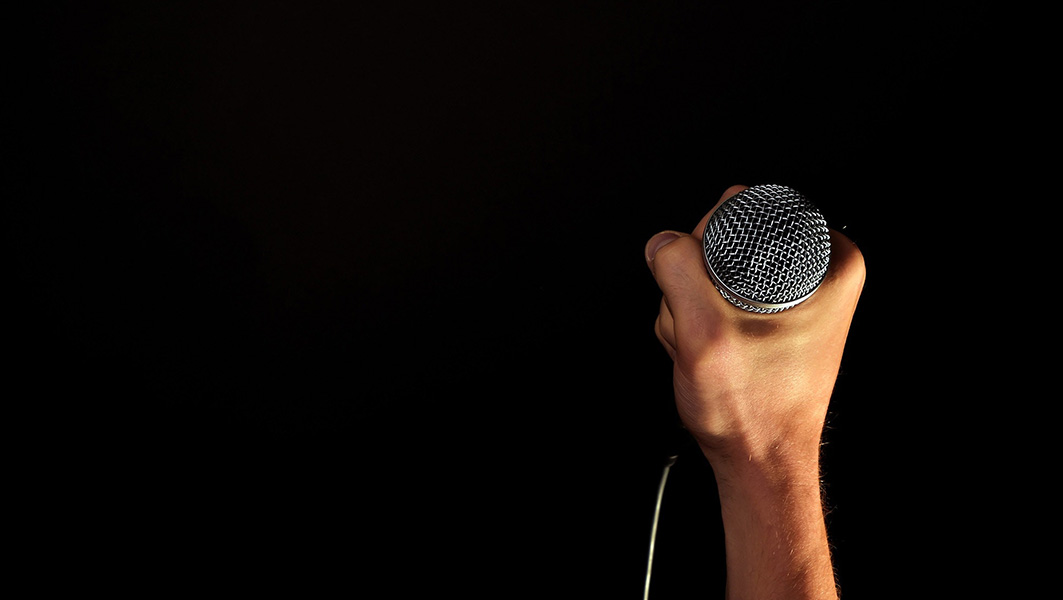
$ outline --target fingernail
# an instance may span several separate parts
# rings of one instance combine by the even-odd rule
[[[664,246],[681,237],[681,234],[673,231],[664,231],[653,236],[647,243],[645,250],[645,257],[648,262],[652,262],[657,252]]]

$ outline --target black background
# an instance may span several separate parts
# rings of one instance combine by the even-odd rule
[[[1024,85],[1024,50],[1001,42],[1005,17],[991,6],[822,2],[460,2],[452,3],[103,3],[48,6],[31,23],[43,25],[20,50],[15,89],[30,102],[16,114],[5,236],[10,261],[12,405],[34,409],[12,428],[33,434],[18,456],[48,461],[48,469],[33,469],[37,556],[66,567],[49,579],[117,590],[291,590],[303,598],[325,588],[357,597],[409,597],[452,592],[461,597],[637,598],[641,594],[653,498],[664,457],[676,447],[669,363],[651,331],[660,295],[641,258],[645,241],[661,229],[690,230],[730,184],[783,183],[800,189],[863,249],[869,273],[832,403],[823,457],[830,525],[841,590],[852,597],[899,597],[954,549],[996,527],[969,515],[994,502],[992,454],[967,437],[987,416],[969,408],[974,399],[999,399],[1007,356],[977,306],[944,315],[926,305],[986,285],[985,210],[1041,174],[1012,170],[1017,114],[1009,102]],[[652,598],[713,597],[722,588],[721,541],[711,470],[685,446],[664,502]],[[966,560],[962,578],[979,585],[992,572]],[[956,585],[955,577],[918,585],[928,593]]]

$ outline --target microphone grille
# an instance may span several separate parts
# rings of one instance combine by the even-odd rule
[[[818,287],[825,276],[830,259],[830,238],[825,219],[817,208],[795,189],[779,185],[760,185],[748,188],[734,195],[718,207],[707,223],[703,239],[705,260],[710,276],[720,293],[735,306],[756,313],[774,313],[791,308],[809,297]]]

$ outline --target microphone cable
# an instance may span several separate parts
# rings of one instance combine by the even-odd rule
[[[651,529],[645,581],[644,600],[648,600],[649,596],[651,580],[653,560],[655,542],[659,518],[663,495],[670,470],[677,460],[677,455],[672,455],[667,460],[662,472],[658,487],[653,519]]]

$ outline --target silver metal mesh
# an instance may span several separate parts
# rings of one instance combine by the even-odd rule
[[[706,265],[713,281],[720,293],[733,304],[745,310],[760,313],[775,313],[792,307],[806,299],[818,288],[826,273],[830,256],[830,238],[825,219],[816,207],[797,191],[782,185],[759,185],[742,191],[725,201],[714,213],[707,223],[703,240]]]

